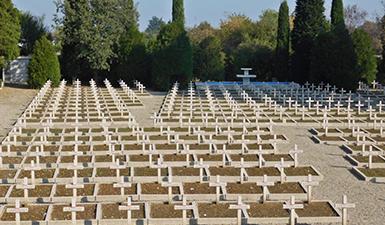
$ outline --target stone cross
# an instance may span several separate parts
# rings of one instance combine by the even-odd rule
[[[176,210],[182,210],[182,217],[183,221],[182,224],[185,225],[190,224],[188,223],[187,214],[187,210],[194,210],[194,205],[189,205],[188,206],[187,201],[185,196],[182,196],[182,205],[175,205],[174,208]]]
[[[116,177],[119,178],[120,176],[120,171],[121,169],[125,169],[127,167],[124,165],[120,165],[120,163],[119,159],[116,159],[116,163],[110,166],[110,169],[115,169],[116,171]]]
[[[84,188],[84,184],[79,184],[77,181],[77,179],[74,175],[72,178],[72,183],[68,184],[65,185],[65,188],[70,189],[74,190],[73,191],[73,197],[76,197],[77,195],[77,189],[81,189]]]
[[[31,183],[33,184],[28,184],[28,178],[26,177],[24,177],[23,182],[22,184],[18,184],[16,185],[16,189],[23,189],[24,191],[24,197],[26,200],[29,196],[29,190],[34,189],[35,189],[35,184]]]
[[[132,211],[135,211],[140,210],[140,206],[138,205],[132,205],[131,198],[132,197],[128,197],[127,200],[127,205],[122,205],[117,208],[121,211],[127,211],[127,223],[128,225],[132,224]]]
[[[21,220],[20,215],[22,213],[28,213],[29,211],[29,209],[27,208],[22,208],[20,204],[20,200],[18,199],[16,199],[15,204],[15,208],[7,208],[6,212],[9,213],[14,213],[15,215],[15,221],[17,225],[19,225],[21,224]]]
[[[75,205],[77,205],[76,200],[77,202],[76,197],[72,197],[71,204],[71,206],[69,207],[64,207],[63,210],[65,212],[71,212],[71,216],[72,224],[76,224],[76,216],[77,212],[82,212],[86,209],[83,207],[79,207]]]
[[[210,166],[203,164],[203,158],[200,158],[199,163],[194,165],[194,168],[199,168],[199,174],[201,183],[203,180],[203,173],[204,169],[210,168],[208,167]]]
[[[382,101],[378,101],[380,102],[377,104],[377,106],[379,109],[379,113],[382,113],[382,109],[385,105],[385,103],[384,105]]]
[[[167,182],[162,182],[161,186],[163,187],[167,187],[168,189],[168,203],[171,204],[172,200],[172,194],[173,196],[172,189],[174,187],[179,187],[180,185],[180,183],[173,182],[172,175],[173,174],[169,174],[168,177]]]
[[[289,154],[293,154],[294,156],[294,167],[298,167],[298,154],[304,153],[303,152],[303,151],[298,149],[297,143],[296,145],[295,143],[294,149],[290,151],[289,150]]]
[[[233,205],[231,205],[230,204],[229,209],[233,209],[237,210],[237,225],[242,225],[242,212],[248,209],[250,209],[250,205],[244,204],[242,202],[242,197],[240,196],[238,196],[237,204]]]
[[[125,188],[129,188],[133,185],[129,182],[125,182],[124,177],[125,176],[121,176],[120,179],[121,180],[117,183],[114,183],[113,186],[115,188],[120,188],[121,196],[125,196],[124,195]]]
[[[318,186],[319,184],[319,182],[313,181],[312,176],[310,173],[308,176],[308,180],[303,182],[302,183],[303,186],[307,187],[307,202],[310,203],[312,199],[312,187],[314,186]]]
[[[167,168],[167,165],[163,164],[162,160],[160,159],[162,158],[158,158],[157,161],[156,165],[152,165],[151,168],[156,168],[157,170],[158,181],[160,184],[161,180],[161,172],[162,168]]]
[[[262,186],[263,188],[263,196],[262,203],[265,203],[267,199],[267,196],[268,186],[274,186],[274,182],[268,182],[268,178],[267,175],[264,175],[263,177],[263,181],[261,182],[257,182],[258,187],[259,186]]]
[[[355,208],[355,204],[353,203],[348,203],[347,198],[346,194],[345,196],[344,194],[343,197],[342,204],[336,204],[336,207],[342,209],[342,225],[347,225],[348,217],[347,213],[347,209],[351,208]]]
[[[279,169],[281,178],[280,182],[283,183],[284,183],[285,179],[284,168],[290,167],[286,165],[285,166],[284,159],[285,158],[281,158],[281,159],[280,163],[275,165],[275,167]]]
[[[227,183],[225,182],[220,182],[220,177],[218,174],[216,177],[216,181],[214,182],[210,182],[209,185],[211,187],[215,187],[216,189],[216,203],[218,204],[220,200],[220,189],[226,187],[227,185]]]
[[[363,156],[367,156],[369,157],[368,162],[368,168],[371,169],[372,169],[373,165],[373,156],[377,156],[382,154],[379,152],[373,151],[373,147],[371,144],[369,147],[369,151],[367,151],[363,152]]]
[[[302,204],[296,204],[294,196],[291,196],[290,201],[285,202],[284,206],[283,207],[284,209],[288,209],[290,212],[290,225],[295,225],[295,210],[298,209],[303,209],[304,207],[304,205]]]
[[[259,168],[262,168],[263,166],[263,161],[264,161],[263,157],[264,151],[262,149],[262,145],[259,145],[259,150],[256,151],[256,154],[258,154],[258,162],[259,160],[258,164]]]
[[[31,165],[24,168],[24,169],[28,171],[28,170],[31,171],[31,180],[34,185],[35,181],[35,171],[41,170],[42,168],[38,165],[35,164],[34,160],[32,160],[31,163]]]

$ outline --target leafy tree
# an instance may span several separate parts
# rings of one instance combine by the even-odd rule
[[[173,0],[172,17],[172,21],[181,25],[182,26],[184,26],[185,22],[184,7],[184,0]]]
[[[18,10],[14,6],[11,0],[1,0],[0,3],[0,68],[3,68],[7,62],[16,58],[19,54],[19,49],[18,45],[20,37],[20,19]]]
[[[46,36],[42,36],[35,44],[31,60],[28,66],[28,71],[29,75],[28,84],[33,88],[41,88],[48,80],[52,81],[53,86],[58,86],[60,82],[60,66],[59,62],[58,57],[53,46]]]
[[[224,70],[225,56],[222,50],[221,42],[220,42],[219,38],[213,36],[209,36],[202,41],[195,49],[193,58],[194,62],[194,75],[202,81],[209,81],[207,80],[215,81],[219,81],[224,80]]]
[[[303,83],[309,79],[312,49],[314,45],[316,37],[321,33],[325,31],[327,27],[326,24],[326,20],[324,14],[325,9],[323,0],[297,0],[296,4],[295,14],[294,29],[292,33],[292,47],[294,51],[292,63],[293,63],[293,79],[298,82]]]
[[[344,17],[344,13],[343,0],[334,0],[332,1],[331,18],[331,23],[333,27],[339,26],[339,25],[343,24],[343,26],[345,26]]]
[[[345,22],[350,32],[351,32],[355,31],[353,30],[360,26],[365,22],[368,15],[368,12],[359,8],[357,5],[348,5],[344,11],[345,17]]]
[[[385,83],[385,42],[383,45],[382,58],[382,60],[380,60],[379,65],[379,72],[377,77],[378,79],[381,83]]]
[[[32,53],[35,42],[43,36],[48,34],[48,29],[44,24],[44,16],[39,17],[35,16],[34,16],[29,12],[22,12],[21,15],[21,41],[22,45],[21,52],[22,55],[28,55]]]
[[[356,69],[357,73],[362,81],[369,83],[376,79],[377,69],[377,63],[374,50],[371,43],[371,39],[369,35],[365,31],[361,29],[356,29],[352,34],[352,38],[355,52],[357,59],[357,65]]]
[[[289,9],[287,1],[283,1],[280,7],[279,12],[278,26],[277,39],[276,53],[275,76],[280,80],[288,80],[289,69],[290,49],[290,34],[289,13]]]
[[[165,23],[162,18],[157,18],[159,17],[154,16],[149,22],[148,26],[145,31],[150,37],[157,36],[162,26],[166,24]]]
[[[156,49],[153,54],[152,77],[152,83],[155,88],[159,90],[167,90],[171,86],[173,82],[177,81],[183,85],[186,85],[192,78],[192,69],[193,65],[192,58],[192,48],[186,31],[177,23],[170,23],[164,26],[163,26],[157,38],[157,44]]]
[[[207,38],[210,37],[216,36],[217,30],[212,27],[211,24],[206,21],[199,24],[199,25],[192,28],[188,30],[188,35],[193,45],[197,45]]]
[[[251,32],[250,37],[252,40],[253,38],[255,43],[261,46],[265,46],[269,48],[273,49],[277,46],[277,42],[278,20],[278,12],[277,12],[273,10],[265,10],[259,18],[259,20],[255,23],[254,28]]]

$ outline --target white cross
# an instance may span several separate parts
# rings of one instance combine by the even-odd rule
[[[115,169],[116,171],[116,177],[120,177],[120,171],[121,169],[125,169],[127,167],[124,165],[120,165],[120,163],[119,159],[116,159],[116,163],[110,166],[110,169]]]
[[[303,151],[298,149],[298,148],[297,144],[295,144],[294,149],[290,151],[289,150],[289,154],[293,154],[294,156],[294,167],[297,167],[298,165],[298,154],[304,153],[303,152]]]
[[[230,204],[229,209],[233,209],[237,210],[237,223],[238,225],[242,225],[242,212],[248,209],[250,209],[250,205],[244,204],[242,202],[242,197],[240,196],[238,196],[237,204],[235,205],[231,205]]]
[[[32,160],[31,163],[31,165],[24,168],[27,171],[31,171],[31,180],[34,185],[35,182],[35,171],[41,170],[42,168],[38,165],[35,164],[34,160]]]
[[[290,98],[292,97],[289,97],[287,101],[286,101],[288,104],[289,109],[291,109],[292,105],[292,103],[296,102]]]
[[[35,185],[33,184],[28,184],[28,178],[26,177],[24,177],[23,182],[22,184],[18,184],[16,185],[16,189],[23,189],[24,191],[24,197],[26,200],[29,196],[28,194],[30,189],[35,189]]]
[[[374,80],[371,84],[372,84],[374,90],[375,89],[376,89],[378,84],[380,84]]]
[[[82,212],[86,209],[83,207],[77,207],[76,200],[77,202],[76,197],[72,197],[71,204],[71,206],[69,207],[64,207],[63,210],[65,212],[71,212],[71,216],[72,224],[76,224],[76,216],[77,212]]]
[[[256,154],[258,154],[258,158],[259,162],[258,164],[259,168],[262,168],[264,159],[263,158],[264,151],[262,149],[262,145],[259,145],[259,150],[256,151]]]
[[[201,183],[203,180],[203,173],[204,169],[208,169],[210,167],[207,165],[203,164],[203,158],[200,158],[199,163],[194,165],[194,168],[199,168],[199,174]]]
[[[68,184],[65,185],[65,188],[70,189],[74,190],[73,191],[73,197],[76,197],[77,195],[77,189],[81,189],[84,188],[84,184],[79,184],[77,181],[77,179],[74,175],[72,178],[72,183]]]
[[[382,109],[385,105],[385,103],[384,105],[382,101],[378,101],[380,102],[377,104],[378,109],[379,107],[379,112],[382,113]]]
[[[279,182],[284,183],[285,179],[284,168],[290,167],[286,165],[285,166],[284,159],[285,158],[281,158],[281,159],[280,163],[275,165],[276,168],[278,168],[280,172],[281,180],[281,181]]]
[[[348,216],[347,213],[347,209],[351,208],[355,208],[355,204],[353,203],[348,203],[347,198],[346,194],[345,196],[344,194],[343,197],[342,204],[336,204],[336,207],[342,209],[342,225],[347,225]]]
[[[163,164],[162,160],[160,159],[162,158],[158,158],[157,161],[156,165],[152,165],[149,167],[154,168],[158,169],[157,170],[158,181],[160,184],[161,180],[161,169],[163,168],[167,168],[167,165]]]
[[[302,209],[304,208],[303,204],[296,204],[294,196],[291,196],[290,201],[286,201],[283,207],[284,209],[288,209],[290,212],[290,225],[295,225],[295,210],[298,209]]]
[[[263,188],[263,203],[265,203],[267,199],[267,196],[268,186],[274,186],[274,182],[268,182],[268,178],[267,175],[264,175],[263,177],[263,181],[261,182],[257,182],[258,187],[259,186],[262,186]]]
[[[129,188],[133,185],[129,182],[125,182],[124,177],[125,176],[121,176],[120,179],[121,180],[117,183],[114,183],[113,186],[115,188],[120,188],[121,196],[124,196],[124,190],[125,188]]]
[[[372,161],[373,156],[377,156],[382,154],[379,152],[373,151],[373,146],[369,146],[369,151],[367,151],[363,152],[363,156],[367,156],[369,157],[368,162],[368,168],[371,169],[372,169],[372,165],[373,159]]]
[[[312,187],[314,186],[318,186],[319,184],[319,182],[313,181],[312,176],[310,173],[308,176],[308,180],[303,182],[302,183],[303,186],[307,187],[307,199],[308,203],[310,203],[312,199]]]
[[[360,114],[361,110],[361,107],[365,105],[363,104],[362,104],[360,100],[359,100],[357,104],[354,106],[357,106],[358,110],[358,114]]]
[[[140,210],[140,206],[138,205],[132,205],[131,198],[132,197],[128,197],[127,200],[127,207],[126,205],[122,205],[117,208],[121,211],[127,211],[127,224],[132,224],[131,219],[132,221],[132,211],[139,210]]]
[[[308,103],[308,109],[311,109],[311,104],[315,101],[311,99],[313,98],[309,97],[308,100],[305,101]]]
[[[167,182],[162,182],[161,185],[163,187],[167,187],[168,189],[168,203],[171,204],[172,200],[172,194],[173,196],[172,189],[174,187],[178,187],[182,184],[174,182],[173,181],[171,172],[168,176]]]
[[[20,204],[20,200],[18,199],[16,199],[15,204],[15,208],[7,208],[6,212],[9,213],[14,213],[15,215],[15,221],[17,225],[20,225],[21,221],[20,214],[23,213],[28,213],[29,211],[29,209],[27,208],[22,208]]]
[[[187,214],[187,210],[194,210],[194,205],[192,204],[193,205],[188,205],[187,202],[186,198],[183,194],[182,199],[182,205],[175,205],[174,208],[176,210],[182,210],[182,213],[183,225],[187,225],[188,223]]]
[[[215,187],[216,189],[216,203],[218,204],[220,200],[220,189],[226,187],[227,185],[227,183],[225,182],[220,182],[220,177],[218,174],[216,177],[216,181],[214,182],[210,182],[209,185],[211,187]]]

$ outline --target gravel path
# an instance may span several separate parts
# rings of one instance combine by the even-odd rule
[[[30,102],[37,93],[37,90],[29,89],[17,88],[5,87],[0,90],[0,141],[5,137],[22,112],[26,109]]]
[[[326,145],[320,144],[316,144],[310,139],[311,135],[307,128],[293,127],[275,126],[274,132],[285,134],[289,139],[289,143],[278,145],[279,149],[284,152],[288,151],[296,145],[305,152],[299,155],[299,161],[300,165],[312,165],[324,175],[324,180],[320,182],[320,186],[314,188],[314,198],[320,200],[331,200],[336,203],[341,203],[343,194],[347,195],[349,203],[355,203],[357,208],[348,210],[349,218],[349,225],[361,225],[365,224],[376,225],[383,225],[385,217],[385,184],[377,184],[361,181],[352,174],[349,169],[352,165],[343,158],[344,152],[337,146]]]
[[[130,111],[135,117],[140,126],[145,127],[152,127],[153,125],[153,119],[151,119],[154,113],[159,111],[162,104],[164,98],[167,93],[161,92],[148,92],[153,96],[149,97],[138,97],[142,102],[144,106],[145,107],[139,108],[135,108],[129,109]]]

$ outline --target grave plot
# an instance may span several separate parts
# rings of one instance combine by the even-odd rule
[[[0,147],[0,199],[3,204],[0,208],[0,224],[38,222],[42,224],[129,224],[133,223],[154,224],[187,224],[191,222],[205,224],[263,223],[310,223],[314,221],[328,223],[342,220],[348,208],[353,206],[345,201],[337,207],[329,201],[319,201],[312,198],[312,189],[323,180],[322,174],[310,165],[301,165],[298,158],[302,151],[295,146],[289,153],[280,153],[276,143],[287,141],[287,136],[273,132],[274,115],[270,114],[273,109],[262,105],[259,112],[262,118],[248,120],[247,106],[237,92],[220,89],[211,94],[210,90],[204,93],[191,87],[185,92],[179,91],[177,84],[171,89],[159,113],[153,115],[154,127],[139,127],[129,111],[130,107],[140,107],[139,98],[148,94],[139,82],[135,83],[137,89],[131,89],[121,81],[116,89],[106,80],[104,88],[98,88],[92,80],[89,87],[82,87],[78,80],[70,88],[64,80],[58,88],[51,88],[48,82],[21,117]]]

